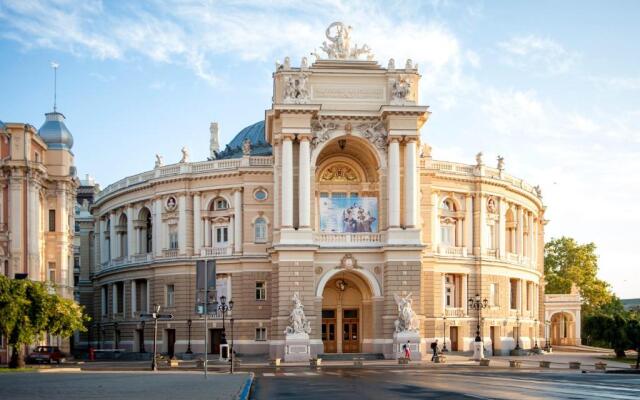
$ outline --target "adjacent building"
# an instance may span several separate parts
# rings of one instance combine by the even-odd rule
[[[92,207],[93,227],[85,212],[80,228],[93,243],[79,245],[93,249],[93,261],[80,260],[80,299],[92,311],[91,343],[93,347],[139,352],[151,349],[153,328],[139,317],[156,303],[176,318],[159,324],[159,349],[174,356],[185,351],[219,353],[223,327],[230,338],[229,316],[234,318],[234,342],[237,353],[282,357],[294,292],[298,294],[310,325],[311,356],[322,353],[378,353],[394,358],[393,340],[398,316],[397,296],[411,301],[423,354],[435,338],[454,351],[469,351],[478,329],[489,354],[505,354],[518,343],[525,349],[544,342],[543,265],[544,212],[540,189],[506,173],[504,158],[489,166],[480,152],[471,165],[432,159],[427,134],[420,134],[431,113],[419,96],[420,74],[410,59],[398,66],[393,59],[381,67],[365,47],[350,46],[350,30],[339,22],[327,29],[326,55],[311,64],[305,58],[295,67],[287,57],[273,72],[273,102],[261,120],[240,131],[223,151],[217,151],[217,125],[212,124],[211,157],[206,161],[191,162],[184,148],[182,162],[165,166],[158,155],[155,168],[117,181],[95,195]],[[195,310],[195,264],[198,259],[217,259],[217,296],[234,302],[233,310],[225,316],[215,311],[207,326]],[[478,312],[468,307],[468,300],[478,297],[485,308]],[[92,281],[93,295],[89,295],[88,278]],[[208,348],[204,349],[204,331],[208,336]]]
[[[72,299],[74,289],[73,272],[73,248],[74,206],[78,183],[76,176],[72,150],[73,138],[65,123],[63,114],[55,111],[46,114],[46,120],[39,130],[26,123],[0,123],[0,273],[12,278],[51,282],[59,294]],[[1,338],[0,358],[6,357],[6,341]]]

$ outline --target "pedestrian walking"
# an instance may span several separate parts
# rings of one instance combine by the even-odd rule
[[[432,358],[431,361],[435,361],[435,359],[438,355],[438,339],[435,340],[435,341],[431,343],[431,348],[433,352]]]
[[[406,341],[408,342],[403,346],[404,351],[404,355],[405,359],[406,359],[410,360],[411,358],[410,345],[409,347],[410,341]]]

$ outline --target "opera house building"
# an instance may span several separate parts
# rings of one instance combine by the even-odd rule
[[[158,322],[158,349],[179,357],[186,352],[203,353],[207,331],[207,352],[216,354],[232,337],[236,354],[311,358],[331,353],[367,353],[396,358],[402,338],[411,338],[411,348],[425,357],[436,338],[451,351],[472,351],[476,336],[480,336],[487,354],[506,354],[515,347],[529,348],[544,341],[543,266],[544,208],[539,189],[505,172],[503,158],[486,165],[480,152],[471,165],[432,159],[428,131],[429,107],[419,98],[421,77],[411,60],[377,62],[369,47],[352,45],[350,27],[336,22],[329,27],[321,55],[294,63],[287,58],[273,71],[273,101],[262,120],[245,127],[222,149],[218,149],[218,124],[211,124],[211,157],[204,161],[192,161],[186,148],[180,163],[166,165],[158,155],[155,168],[121,179],[98,192],[91,207],[93,218],[91,274],[92,295],[83,298],[93,318],[87,340],[96,349],[120,349],[135,353],[152,351],[153,324],[140,317],[158,305],[175,318]],[[196,262],[216,259],[216,296],[218,305],[234,303],[231,310],[212,309],[206,326],[196,307]]]

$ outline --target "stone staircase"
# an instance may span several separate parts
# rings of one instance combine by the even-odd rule
[[[381,353],[325,353],[321,354],[318,354],[318,358],[322,359],[324,361],[351,361],[355,358],[359,358],[365,360],[383,360],[385,356]]]

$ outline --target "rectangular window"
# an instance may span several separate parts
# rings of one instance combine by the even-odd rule
[[[256,300],[266,300],[266,282],[262,281],[257,281],[256,284],[255,295],[256,293]]]
[[[220,227],[216,228],[216,243],[222,244],[228,242],[228,227]]]
[[[55,224],[56,216],[56,210],[52,209],[53,210],[49,210],[49,226],[48,228],[49,232],[55,232],[56,228],[56,222]]]
[[[107,287],[102,285],[101,290],[101,315],[105,317],[108,313],[108,307],[107,303],[108,299],[107,298],[108,294]]]
[[[441,243],[446,246],[454,246],[454,226],[450,225],[442,225],[441,228]]]
[[[56,282],[56,268],[55,263],[51,262],[49,262],[48,265],[48,280],[51,282]]]
[[[492,306],[498,306],[498,286],[496,283],[492,283],[489,287],[489,305]]]
[[[179,245],[178,240],[178,236],[177,227],[173,224],[170,228],[169,237],[170,245],[169,249],[178,249]]]
[[[116,299],[117,307],[117,313],[122,314],[124,311],[124,283],[122,282],[118,282],[120,283],[116,283],[116,291],[117,301]]]
[[[255,340],[258,341],[266,341],[267,339],[266,332],[266,328],[260,327],[255,329]]]
[[[445,277],[445,307],[455,307],[455,279],[453,275],[446,274]]]
[[[172,284],[166,286],[166,307],[173,307],[175,304],[175,286]]]
[[[518,308],[518,291],[517,289],[518,285],[518,281],[511,278],[510,283],[510,309],[514,310]]]
[[[526,309],[528,312],[531,308],[532,293],[531,288],[529,283],[527,283],[526,286]]]

